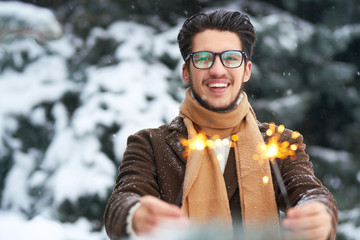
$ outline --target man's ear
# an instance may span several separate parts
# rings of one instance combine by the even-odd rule
[[[244,72],[244,75],[243,82],[246,82],[250,80],[251,75],[252,63],[251,61],[247,61]]]
[[[187,67],[186,68],[186,64],[183,64],[182,69],[182,77],[184,82],[189,83],[189,71]]]

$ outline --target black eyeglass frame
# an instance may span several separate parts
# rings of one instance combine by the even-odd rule
[[[248,57],[245,51],[241,50],[227,50],[225,51],[216,53],[209,51],[200,51],[189,53],[185,59],[185,63],[191,57],[192,62],[194,67],[198,69],[208,69],[212,67],[215,61],[217,55],[219,55],[220,60],[224,67],[229,68],[231,69],[240,67],[243,63],[245,58],[245,63],[248,58]],[[194,62],[193,56],[198,53],[203,53],[201,52],[210,53],[213,55],[213,59],[212,63],[209,67],[203,68],[196,67],[195,63]],[[224,64],[222,56],[222,55],[227,52],[240,52],[242,55],[242,59],[239,65],[240,66],[233,67],[229,67]]]

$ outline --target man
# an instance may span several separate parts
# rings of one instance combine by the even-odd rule
[[[259,146],[270,139],[265,133],[269,125],[257,121],[247,99],[246,93],[241,88],[250,79],[252,66],[251,57],[256,38],[254,28],[247,16],[239,12],[219,10],[206,14],[200,13],[188,19],[184,24],[178,35],[178,41],[181,53],[185,61],[182,70],[183,80],[190,85],[180,109],[179,115],[170,124],[154,129],[143,130],[129,137],[127,146],[113,192],[108,202],[104,217],[107,233],[112,240],[132,234],[139,235],[150,233],[162,223],[170,220],[175,224],[187,222],[205,224],[215,220],[226,226],[235,226],[235,222],[241,221],[245,229],[259,229],[263,226],[269,226],[280,232],[280,227],[284,228],[286,236],[292,239],[334,239],[337,222],[337,206],[331,194],[314,175],[312,167],[302,141],[302,136],[292,137],[292,131],[285,129],[282,133],[280,140],[296,146],[295,159],[289,158],[276,160],[281,172],[292,208],[286,209],[284,196],[280,194],[279,184],[274,176],[274,170],[268,160],[259,155]],[[181,144],[197,137],[200,132],[209,139],[219,138],[221,142],[231,143],[199,150],[194,150]],[[280,224],[278,213],[278,209],[286,211],[286,216]],[[265,184],[260,180],[265,176],[269,178],[269,184]],[[177,200],[180,192],[181,202]]]

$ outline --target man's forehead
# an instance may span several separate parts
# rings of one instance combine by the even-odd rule
[[[195,34],[195,35],[192,41],[192,52],[199,51],[215,51],[236,50],[242,50],[242,45],[239,37],[236,33],[229,31],[223,31],[217,30],[209,29],[202,32]]]

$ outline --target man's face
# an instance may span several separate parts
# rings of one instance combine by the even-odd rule
[[[227,68],[221,63],[220,56],[217,55],[213,64],[209,69],[199,69],[195,68],[192,62],[190,62],[188,69],[184,63],[182,71],[183,80],[191,85],[190,86],[195,95],[204,103],[215,110],[223,110],[231,107],[237,99],[241,90],[242,84],[250,79],[251,73],[251,62],[244,60],[241,66],[237,68]],[[229,31],[207,30],[203,32],[199,33],[194,36],[192,48],[192,52],[203,51],[208,51],[216,53],[228,50],[243,50],[241,42],[238,36],[234,33]]]

